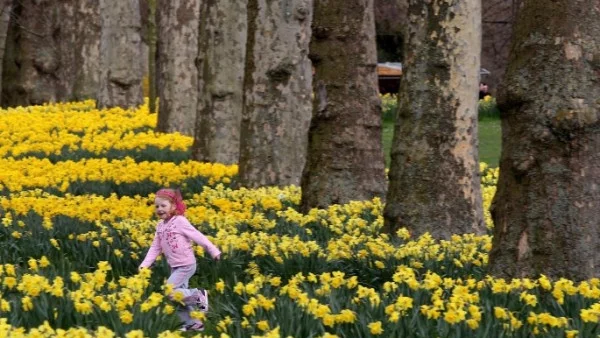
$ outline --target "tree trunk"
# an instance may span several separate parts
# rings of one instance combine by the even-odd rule
[[[157,130],[163,132],[178,132],[192,136],[194,132],[194,125],[196,117],[198,88],[197,83],[197,69],[195,62],[198,52],[198,37],[200,6],[200,0],[158,0],[157,17],[158,36],[157,53],[157,87],[159,99],[159,108]]]
[[[12,7],[13,0],[0,0],[0,93],[2,93],[1,78],[2,80],[2,68],[6,47],[9,26],[11,13],[13,6]]]
[[[316,1],[312,40],[310,46],[311,58],[315,66],[315,97],[313,118],[310,127],[307,161],[302,180],[302,208],[305,212],[314,207],[324,208],[332,204],[340,204],[355,200],[369,200],[377,196],[383,197],[386,188],[385,167],[381,134],[382,130],[381,105],[377,92],[376,51],[373,0],[350,0],[344,2],[330,3],[323,1]]]
[[[306,157],[307,134],[311,116],[311,64],[308,58],[308,46],[310,39],[310,26],[312,14],[312,0],[291,0],[285,1],[249,0],[248,5],[248,37],[244,87],[245,92],[240,151],[239,178],[242,185],[252,187],[272,185],[281,186],[299,184]]]
[[[434,0],[429,2],[414,1],[409,4],[408,38],[404,60],[406,71],[403,76],[399,96],[399,108],[392,147],[389,189],[384,213],[385,217],[384,231],[394,234],[399,227],[407,227],[414,236],[428,232],[436,238],[450,238],[452,234],[484,232],[477,146],[477,109],[481,38],[481,5],[479,0],[468,0],[460,2]]]
[[[6,58],[4,63],[3,88],[3,103],[7,106],[41,104],[47,102],[53,102],[57,100],[57,73],[60,63],[55,32],[58,30],[57,23],[57,5],[51,0],[21,0],[15,2],[14,17],[9,26],[8,40],[6,44]]]
[[[132,107],[140,105],[143,101],[142,92],[142,83],[143,69],[141,59],[141,20],[138,0],[100,0],[100,10],[102,18],[102,27],[100,47],[100,64],[101,68],[100,85],[97,105],[102,108],[119,106],[124,107]]]
[[[149,10],[148,19],[147,39],[148,43],[148,70],[149,108],[149,113],[156,113],[156,100],[157,96],[156,75],[157,66],[156,61],[157,36],[156,17],[157,4],[156,0],[149,0],[148,3]]]
[[[206,1],[203,11],[202,24],[200,35],[201,67],[198,74],[198,111],[196,119],[195,141],[192,150],[194,159],[205,162],[214,162],[230,164],[237,163],[239,158],[240,134],[240,129],[242,110],[243,86],[247,33],[246,0],[217,0],[215,1]]]
[[[593,0],[577,1],[525,0],[516,22],[513,46],[505,83],[501,88],[500,105],[502,113],[502,150],[498,189],[491,208],[494,225],[493,249],[490,254],[490,272],[497,276],[514,277],[546,275],[581,280],[600,276],[600,151],[600,84],[597,79],[600,72],[600,9]]]
[[[488,84],[491,93],[496,97],[498,85],[502,83],[508,62],[514,18],[515,13],[521,0],[487,0],[482,2],[482,45],[481,66],[491,73],[482,77],[482,80]]]
[[[59,12],[60,19],[58,24],[59,28],[57,43],[59,52],[60,64],[57,73],[57,100],[64,101],[94,99],[98,92],[100,80],[100,50],[101,20],[99,3],[97,1],[77,0],[60,2]]]

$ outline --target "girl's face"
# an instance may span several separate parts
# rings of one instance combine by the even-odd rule
[[[156,214],[160,219],[165,220],[171,217],[174,213],[175,209],[175,205],[172,203],[167,199],[159,197],[155,197],[155,210]]]

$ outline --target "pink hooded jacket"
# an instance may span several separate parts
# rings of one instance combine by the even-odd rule
[[[222,253],[210,240],[194,227],[189,222],[186,217],[178,215],[172,217],[166,222],[161,220],[158,224],[154,239],[149,250],[139,268],[146,268],[151,266],[159,255],[163,253],[168,263],[171,268],[194,264],[196,260],[191,241],[200,245],[214,258]]]

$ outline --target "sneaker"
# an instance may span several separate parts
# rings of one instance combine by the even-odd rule
[[[196,322],[196,323],[184,325],[180,328],[180,331],[186,332],[191,331],[203,331],[204,329],[204,324],[201,322]]]
[[[196,299],[197,305],[200,311],[207,312],[209,307],[208,297],[208,293],[207,290],[203,289],[199,289],[197,290]]]

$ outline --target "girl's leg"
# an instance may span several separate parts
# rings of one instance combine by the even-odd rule
[[[169,295],[170,299],[174,300],[175,294],[180,293],[182,294],[185,305],[178,306],[177,314],[184,325],[198,324],[201,321],[191,318],[190,313],[193,309],[193,307],[189,305],[187,299],[193,298],[196,292],[195,290],[189,290],[189,280],[194,274],[196,270],[196,264],[173,268],[170,276],[167,281],[167,283],[173,285],[173,292]]]

